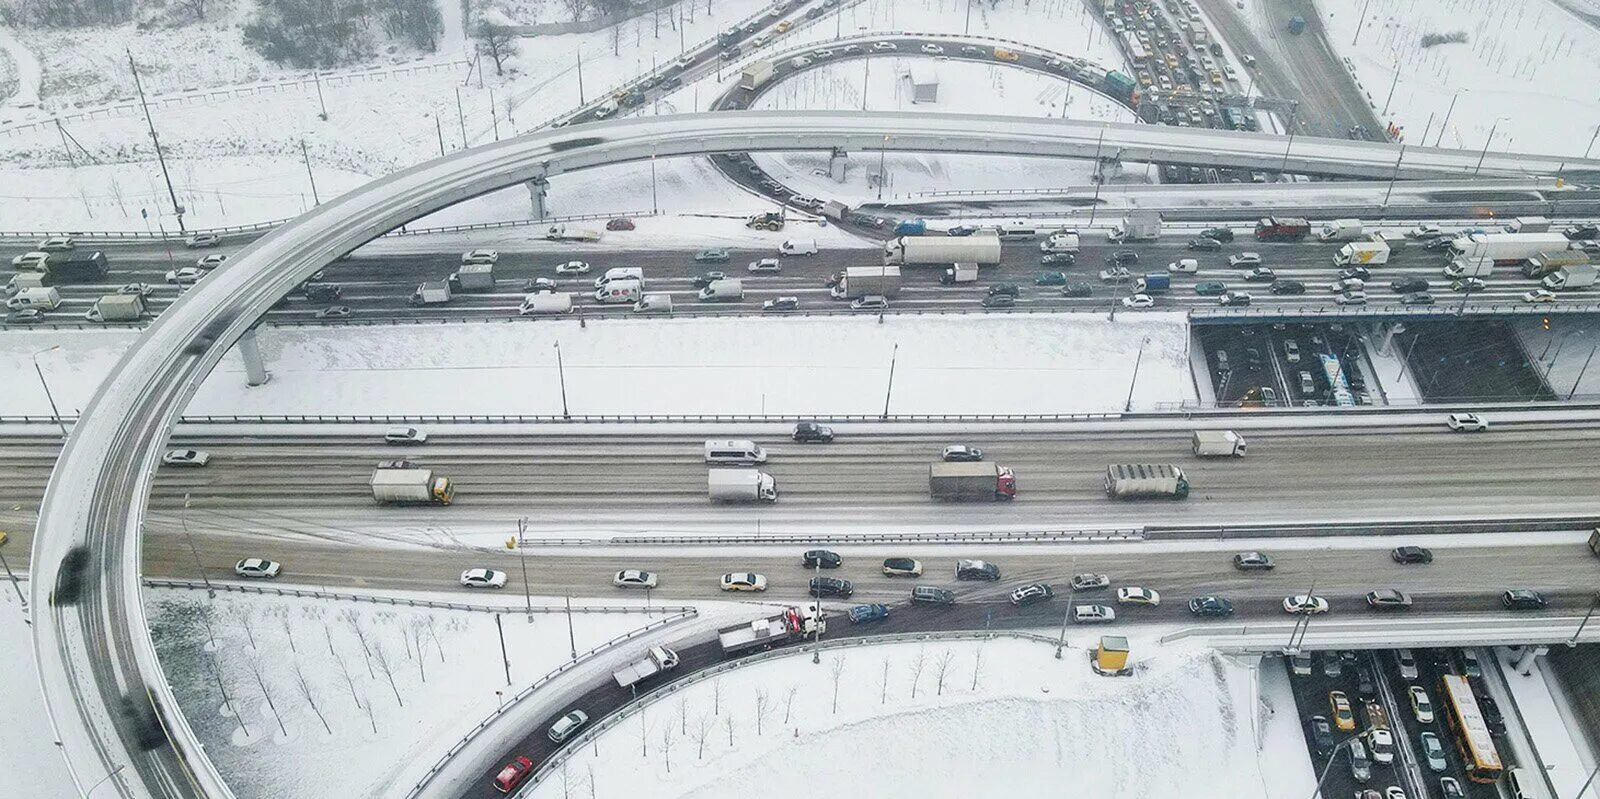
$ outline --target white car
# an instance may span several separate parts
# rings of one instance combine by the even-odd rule
[[[162,463],[168,465],[177,465],[201,467],[207,465],[211,456],[205,451],[191,450],[167,450],[162,457]]]
[[[195,234],[191,235],[185,239],[185,246],[192,249],[213,247],[221,245],[221,238],[218,234]]]
[[[1155,299],[1150,295],[1141,293],[1122,298],[1122,303],[1125,307],[1132,308],[1152,308],[1155,304]]]
[[[1405,232],[1405,236],[1409,238],[1424,238],[1442,235],[1444,231],[1439,225],[1424,224],[1413,228]]]
[[[1337,295],[1335,298],[1336,303],[1340,305],[1362,305],[1366,304],[1367,296],[1364,291],[1347,291]]]
[[[983,460],[983,451],[978,448],[965,445],[951,445],[942,449],[941,460],[948,462],[975,462]]]
[[[1124,604],[1136,604],[1152,606],[1159,606],[1161,599],[1157,591],[1140,587],[1122,587],[1117,590],[1117,602]]]
[[[427,433],[417,428],[407,427],[405,428],[391,428],[385,432],[384,439],[386,443],[400,443],[405,444],[425,442],[428,437]]]
[[[1552,303],[1556,301],[1557,295],[1553,292],[1549,290],[1540,288],[1525,293],[1520,297],[1524,302],[1533,303]]]
[[[1261,255],[1255,252],[1244,252],[1229,257],[1228,261],[1230,266],[1234,268],[1241,268],[1261,266],[1263,262]]]
[[[813,62],[811,58],[806,56],[799,56],[790,60],[790,66],[794,69],[802,69],[811,65]]]
[[[1457,413],[1447,416],[1447,424],[1450,429],[1457,432],[1479,432],[1489,430],[1489,425],[1486,419],[1476,413]]]
[[[1370,731],[1370,748],[1374,762],[1381,764],[1389,764],[1393,762],[1394,754],[1393,738],[1390,730],[1383,728],[1375,728]]]
[[[781,273],[782,269],[782,264],[780,260],[776,258],[765,258],[757,261],[753,261],[749,263],[747,268],[750,273]]]
[[[721,591],[749,591],[759,592],[767,590],[767,579],[764,575],[753,573],[729,573],[722,576],[720,581]]]
[[[1364,280],[1357,278],[1345,278],[1329,284],[1329,290],[1333,293],[1339,293],[1349,291],[1363,291],[1365,286]]]
[[[1109,576],[1104,574],[1085,573],[1074,575],[1070,581],[1070,587],[1072,591],[1090,590],[1108,587],[1110,583]]]
[[[205,270],[194,267],[186,267],[176,270],[172,270],[165,273],[165,282],[173,284],[192,284],[197,282],[209,273]]]
[[[652,572],[640,570],[624,570],[618,572],[614,575],[613,584],[618,587],[631,588],[644,588],[655,589],[658,584],[658,576]]]
[[[1113,608],[1103,605],[1090,604],[1086,605],[1076,605],[1073,609],[1073,619],[1075,623],[1107,623],[1115,621],[1115,612]]]
[[[1310,595],[1297,595],[1284,598],[1282,604],[1283,610],[1287,613],[1301,615],[1315,615],[1326,613],[1329,608],[1328,602],[1323,598]]]
[[[198,258],[196,262],[196,267],[204,269],[213,269],[219,267],[228,260],[229,255],[220,253],[213,253]]]
[[[574,260],[557,265],[555,270],[557,275],[577,275],[590,273],[590,265],[586,262],[579,260]]]
[[[462,264],[493,264],[497,262],[498,258],[498,251],[491,249],[475,249],[462,254]]]
[[[142,297],[149,297],[154,291],[154,287],[149,284],[140,282],[141,283],[132,283],[119,287],[116,293],[122,295],[138,295]]]
[[[833,57],[836,53],[832,49],[824,48],[811,51],[811,56],[816,59],[824,59]]]
[[[881,295],[869,295],[852,301],[850,306],[852,311],[879,311],[886,310],[889,306],[887,298]]]
[[[51,237],[43,240],[36,246],[36,250],[49,253],[54,252],[71,252],[75,247],[74,240],[69,237]]]
[[[49,257],[49,253],[40,251],[31,251],[18,256],[14,257],[11,262],[14,268],[23,269],[37,269],[45,264]]]
[[[922,53],[933,55],[942,55],[944,52],[944,48],[937,44],[927,43],[922,45],[920,49]]]
[[[234,568],[234,572],[237,576],[252,578],[274,578],[280,573],[281,567],[279,563],[269,560],[257,558],[246,558],[237,562]]]
[[[1168,268],[1169,272],[1176,273],[1198,273],[1198,259],[1184,258],[1177,261],[1169,263]]]
[[[548,731],[547,736],[552,742],[559,743],[563,742],[588,721],[588,715],[580,710],[573,710],[557,721]]]
[[[1407,799],[1407,795],[1405,794],[1404,790],[1397,786],[1390,786],[1385,789],[1384,799]]]
[[[503,588],[508,580],[505,572],[484,568],[474,568],[463,571],[460,576],[459,582],[463,587],[474,588]]]
[[[1416,719],[1419,724],[1432,724],[1434,720],[1434,714],[1431,701],[1425,689],[1420,686],[1413,685],[1408,687],[1410,703]]]
[[[872,44],[872,50],[881,52],[898,50],[897,45],[891,42],[883,41],[879,41]]]

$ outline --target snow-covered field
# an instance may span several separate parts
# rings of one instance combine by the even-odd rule
[[[1095,639],[1078,633],[1060,661],[1049,643],[1009,638],[876,645],[826,651],[818,665],[803,655],[776,658],[704,680],[606,730],[594,747],[585,746],[533,791],[539,799],[585,796],[713,797],[727,795],[729,785],[759,786],[762,796],[787,797],[854,795],[891,799],[964,796],[1269,797],[1296,795],[1310,788],[1303,738],[1276,735],[1260,739],[1273,746],[1263,750],[1254,731],[1255,689],[1247,665],[1205,650],[1156,650],[1150,642],[1134,642],[1137,675],[1112,679],[1092,673],[1083,648]]]
[[[1600,81],[1600,31],[1551,0],[1381,0],[1372,3],[1357,36],[1360,7],[1348,2],[1320,2],[1332,48],[1353,61],[1358,79],[1381,111],[1399,74],[1387,118],[1405,127],[1406,141],[1419,145],[1432,117],[1425,143],[1472,149],[1482,149],[1493,129],[1492,150],[1582,155],[1600,123],[1600,98],[1585,89]],[[1422,45],[1425,35],[1465,33],[1465,42]]]
[[[263,328],[259,340],[273,378],[264,386],[247,389],[238,357],[230,355],[199,390],[189,414],[559,414],[562,408],[555,344],[560,343],[568,407],[573,415],[650,414],[727,414],[830,415],[882,413],[891,359],[895,366],[891,413],[911,414],[1104,412],[1123,408],[1141,341],[1146,340],[1132,405],[1145,408],[1192,398],[1182,315],[1122,314],[1115,323],[1090,314],[903,316],[856,318],[723,319],[563,321],[374,327]],[[0,374],[31,374],[30,354],[59,342],[62,349],[39,357],[62,412],[78,410],[135,334],[111,331],[83,331],[70,335],[34,331],[0,334]],[[0,405],[9,413],[49,414],[47,398],[35,379],[0,383]]]
[[[11,788],[0,788],[0,794],[47,799],[63,799],[77,795],[60,751],[54,744],[54,735],[47,718],[32,649],[31,628],[24,620],[21,602],[4,576],[0,574],[0,673],[5,674],[6,688],[0,694],[0,766],[0,781]],[[31,588],[25,579],[20,588],[25,595]]]
[[[401,764],[432,761],[494,709],[502,694],[508,698],[568,659],[571,649],[566,618],[562,613],[535,613],[531,622],[515,608],[500,616],[512,675],[508,685],[493,614],[221,592],[209,604],[203,591],[151,588],[146,600],[154,637],[166,673],[186,715],[212,759],[241,799],[316,799],[333,796],[395,796],[412,786],[392,784]],[[636,614],[577,614],[573,628],[579,653],[661,617]]]

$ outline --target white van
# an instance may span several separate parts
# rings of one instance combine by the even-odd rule
[[[642,269],[638,267],[615,267],[609,269],[603,274],[595,279],[593,284],[596,289],[601,288],[611,281],[622,280],[633,280],[642,283],[644,279]]]
[[[671,313],[673,309],[671,296],[666,294],[647,294],[634,304],[633,313]]]
[[[521,315],[549,315],[568,314],[573,312],[572,295],[568,293],[534,293],[525,296],[519,311]]]
[[[764,464],[767,460],[767,454],[760,446],[749,440],[707,440],[704,445],[704,461],[709,464],[728,464],[749,465]]]
[[[785,256],[800,255],[813,255],[818,253],[819,249],[814,239],[791,239],[783,241],[779,248],[780,254]]]
[[[16,272],[4,288],[3,293],[7,296],[32,288],[44,288],[52,286],[54,281],[50,272]]]
[[[23,288],[18,294],[7,300],[6,307],[10,310],[18,310],[30,308],[37,308],[45,310],[53,310],[60,306],[62,301],[58,290],[54,287]]]
[[[594,290],[594,299],[599,302],[608,304],[635,303],[641,300],[643,293],[642,283],[636,280],[614,280]]]

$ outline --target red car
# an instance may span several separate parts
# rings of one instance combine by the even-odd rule
[[[631,219],[623,218],[616,218],[607,222],[607,231],[630,231],[635,229],[635,224]]]
[[[494,780],[494,786],[500,793],[509,793],[534,770],[532,760],[524,756],[518,756],[500,771]]]

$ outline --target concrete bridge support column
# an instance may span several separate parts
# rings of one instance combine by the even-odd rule
[[[252,387],[262,385],[270,381],[270,375],[265,366],[264,361],[260,353],[255,328],[251,328],[242,336],[237,345],[246,370],[247,384]]]
[[[1406,325],[1397,322],[1386,326],[1376,349],[1380,355],[1387,356],[1399,354],[1395,348],[1395,339],[1406,330]]]
[[[542,220],[547,217],[547,205],[548,181],[543,178],[535,178],[527,181],[526,185],[530,193],[533,217]]]
[[[1513,666],[1520,675],[1529,676],[1534,663],[1537,659],[1548,653],[1548,647],[1541,645],[1523,647]]]

